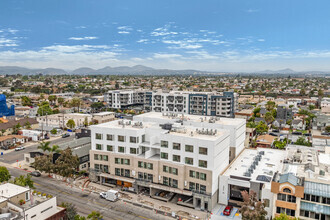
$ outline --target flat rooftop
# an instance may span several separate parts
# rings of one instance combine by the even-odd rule
[[[282,150],[273,149],[265,148],[258,148],[256,149],[244,149],[240,155],[234,160],[226,170],[223,175],[228,176],[232,175],[242,177],[249,178],[254,181],[258,181],[257,178],[260,174],[261,175],[265,176],[271,179],[276,171],[282,170],[282,162],[286,155],[286,151]],[[250,176],[244,174],[247,172],[258,156],[261,155],[259,160],[252,172],[250,172]]]
[[[0,197],[9,198],[10,198],[19,194],[21,194],[25,192],[29,191],[29,189],[24,187],[19,186],[14,184],[8,183],[0,185]]]
[[[114,114],[116,113],[112,112],[101,112],[99,113],[93,113],[94,116],[101,116]]]
[[[237,126],[242,125],[246,123],[246,119],[233,118],[229,118],[210,116],[205,116],[197,115],[170,113],[150,112],[139,115],[135,116],[134,115],[134,119],[140,121],[142,121],[137,119],[149,118],[149,119],[153,118],[162,120],[170,122],[172,122],[180,120],[187,123],[192,122],[197,122],[214,123],[220,125],[228,125]]]

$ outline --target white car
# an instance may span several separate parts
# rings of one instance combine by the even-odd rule
[[[106,196],[106,192],[101,192],[100,195],[101,198],[105,198]]]
[[[24,150],[26,148],[22,146],[18,146],[20,147],[16,147],[15,150],[16,151]]]

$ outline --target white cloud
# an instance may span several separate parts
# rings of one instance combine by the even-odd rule
[[[128,31],[118,31],[118,34],[130,34],[130,32]]]
[[[0,38],[0,48],[3,47],[14,47],[18,46],[17,41],[12,39],[1,37]]]
[[[135,42],[139,43],[145,43],[149,41],[148,39],[141,39]]]
[[[98,39],[98,37],[92,36],[88,36],[84,37],[71,37],[68,39],[73,40],[79,41],[84,40],[91,40]]]
[[[264,39],[258,39],[259,42],[264,42],[266,40]]]
[[[157,59],[165,59],[178,58],[183,56],[179,54],[175,54],[159,53],[155,53],[153,57]]]
[[[178,34],[178,32],[172,31],[169,30],[171,26],[172,25],[168,24],[163,27],[160,27],[153,30],[150,34],[152,36],[156,36],[154,37],[161,36],[176,35]]]
[[[77,26],[74,28],[79,29],[86,29],[88,27],[84,26]]]

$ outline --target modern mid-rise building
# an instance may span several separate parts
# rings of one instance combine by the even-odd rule
[[[151,196],[165,201],[174,200],[179,204],[194,208],[211,211],[217,202],[219,186],[218,175],[229,165],[231,147],[236,148],[235,153],[239,153],[241,145],[236,143],[232,139],[242,139],[242,145],[244,149],[245,131],[245,120],[239,119],[222,119],[211,117],[203,117],[192,115],[182,115],[151,112],[134,117],[133,120],[119,120],[91,126],[92,148],[90,155],[91,172],[89,177],[102,184],[119,185],[138,192],[147,191]],[[237,134],[242,130],[242,136]]]
[[[230,92],[217,93],[215,92],[198,92],[178,91],[164,92],[160,91],[156,92],[136,90],[116,90],[107,92],[104,96],[104,100],[108,103],[109,107],[116,108],[125,108],[139,105],[144,107],[145,109],[157,112],[170,113],[181,113],[186,114],[210,116],[233,117],[235,112],[237,109],[238,97],[236,93]]]

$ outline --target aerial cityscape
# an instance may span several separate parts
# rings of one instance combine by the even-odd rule
[[[179,220],[312,220],[330,220],[330,43],[329,14],[330,2],[324,1],[290,0],[265,1],[257,0],[154,1],[82,0],[2,0],[0,7],[0,220]]]

